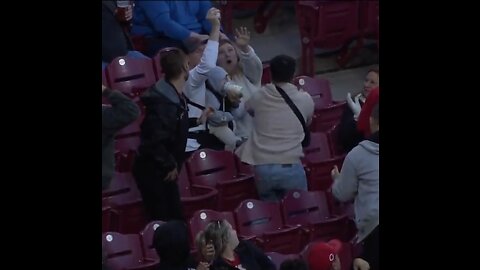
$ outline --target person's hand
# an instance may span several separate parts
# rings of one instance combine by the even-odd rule
[[[354,100],[352,100],[351,93],[348,93],[347,96],[346,100],[348,104],[354,115],[354,118],[357,119],[361,111],[361,106],[359,101],[360,95],[357,95]]]
[[[177,179],[178,175],[178,173],[177,168],[174,168],[174,169],[170,171],[164,179],[166,181],[175,181]]]
[[[129,5],[125,10],[125,19],[126,21],[130,21],[133,17],[133,10],[132,5]]]
[[[220,20],[221,14],[220,10],[214,7],[213,7],[209,9],[207,13],[206,18],[212,25],[213,26],[220,26]]]
[[[102,94],[106,88],[107,87],[102,84]]]
[[[208,117],[212,115],[214,113],[214,109],[210,107],[207,107],[207,108],[203,110],[201,115],[197,120],[197,124],[205,124]]]
[[[235,30],[235,34],[236,32],[235,39],[236,44],[244,53],[247,48],[248,50],[248,46],[250,41],[250,33],[247,29],[246,27],[241,27],[236,29]]]
[[[340,175],[339,171],[337,166],[335,165],[331,172],[331,175],[333,179],[334,179]]]
[[[200,34],[197,33],[192,31],[191,33],[190,31],[190,36],[188,37],[186,42],[190,42],[194,43],[198,42],[200,43],[208,39],[209,39],[209,37],[208,35]]]
[[[370,268],[370,266],[368,262],[360,258],[355,258],[353,262],[353,266],[354,270],[369,270]]]
[[[231,103],[240,103],[240,100],[243,96],[242,91],[242,87],[230,81],[229,81],[224,84],[224,88],[226,92],[227,97]]]
[[[196,270],[208,270],[209,268],[209,263],[205,262],[199,262],[199,264],[197,266]]]

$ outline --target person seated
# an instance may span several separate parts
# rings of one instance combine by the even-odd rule
[[[362,133],[357,130],[357,121],[363,106],[367,98],[373,90],[379,86],[379,72],[378,68],[372,68],[367,73],[363,85],[363,90],[359,93],[353,95],[353,99],[351,93],[347,93],[347,102],[348,106],[345,109],[342,115],[339,127],[339,142],[345,152],[349,152],[365,138]]]
[[[127,31],[126,31],[118,17],[118,9],[115,0],[108,0],[106,1],[102,1],[102,71],[114,58],[121,56],[125,56],[137,58],[148,58],[147,56],[138,51],[134,50],[133,44]],[[131,7],[126,9],[125,16],[126,19],[132,19],[132,11]]]
[[[209,269],[209,264],[205,261],[200,261],[197,263],[195,259],[190,254],[188,226],[183,221],[173,220],[162,224],[155,230],[153,240],[153,245],[160,259],[160,262],[156,270],[191,270],[189,269],[205,270]],[[205,249],[204,251],[206,256],[212,256],[214,255],[209,253],[214,249]]]
[[[227,220],[220,220],[218,221],[213,221],[208,224],[204,231],[199,233],[198,242],[202,243],[213,244],[214,256],[204,255],[204,257],[212,259],[211,269],[215,269],[236,270],[240,269],[257,270],[275,270],[276,268],[275,264],[266,256],[264,252],[257,247],[247,241],[239,240],[235,231]],[[200,246],[199,250],[203,252],[209,250]]]
[[[134,10],[134,14],[131,31],[132,35],[142,36],[146,39],[147,47],[146,55],[153,57],[159,49],[167,47],[175,47],[182,48],[185,41],[200,41],[208,38],[208,33],[210,33],[212,26],[210,22],[206,17],[208,11],[212,6],[211,1],[137,1]]]

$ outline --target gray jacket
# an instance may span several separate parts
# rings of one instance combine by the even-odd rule
[[[333,195],[340,201],[349,201],[354,199],[355,220],[358,231],[358,242],[363,241],[375,228],[379,223],[379,144],[369,140],[364,140],[357,146],[348,153],[343,164],[340,175],[335,179],[332,188]]]

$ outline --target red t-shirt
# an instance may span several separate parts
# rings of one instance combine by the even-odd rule
[[[231,266],[240,270],[246,270],[241,264],[240,260],[237,254],[235,252],[234,256],[234,260],[229,260],[225,258],[224,258],[228,265],[229,264]]]

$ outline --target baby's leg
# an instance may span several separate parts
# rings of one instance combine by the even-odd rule
[[[240,137],[236,136],[231,129],[229,129],[227,125],[224,125],[215,127],[211,125],[208,125],[208,130],[209,128],[210,133],[214,135],[225,144],[225,150],[229,151],[233,151],[236,147],[238,143],[242,141]]]

